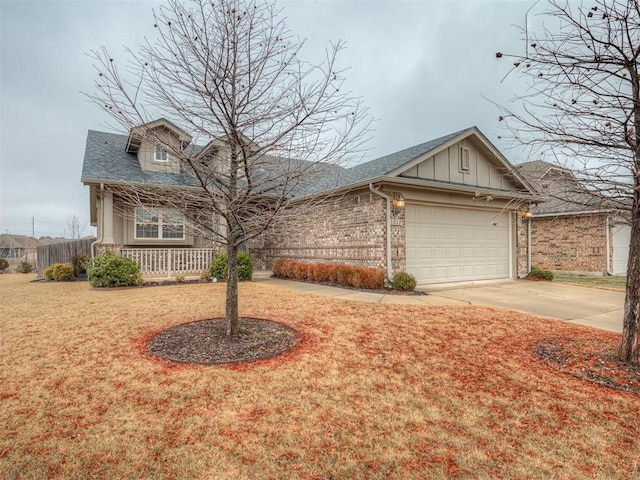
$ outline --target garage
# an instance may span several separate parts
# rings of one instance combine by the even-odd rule
[[[439,206],[412,204],[407,203],[406,208],[406,271],[415,276],[419,284],[454,282],[507,278],[511,277],[510,258],[510,216],[507,212]]]
[[[631,226],[624,224],[617,224],[612,227],[613,249],[613,273],[617,275],[626,275],[629,252],[629,248],[631,232]]]

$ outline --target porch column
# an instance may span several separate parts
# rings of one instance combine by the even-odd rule
[[[114,219],[113,214],[113,193],[109,191],[102,191],[102,198],[102,243],[112,244],[114,243],[113,232],[113,223]]]

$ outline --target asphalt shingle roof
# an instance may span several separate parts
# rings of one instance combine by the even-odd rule
[[[466,129],[405,149],[347,169],[344,179],[345,184],[355,183],[379,177],[386,175],[409,162],[434,149],[442,145],[468,130]]]
[[[138,183],[154,185],[179,186],[197,186],[195,180],[189,175],[183,173],[179,174],[143,171],[136,155],[125,151],[128,136],[89,130],[87,140],[81,180],[96,182],[115,182]]]
[[[197,186],[195,179],[186,173],[175,174],[143,171],[135,154],[126,152],[127,136],[123,135],[89,130],[87,140],[82,175],[82,180],[87,183],[108,182],[120,182],[172,186]],[[298,186],[296,197],[324,192],[336,188],[376,179],[387,175],[403,165],[446,143],[470,129],[465,129],[373,160],[350,168],[344,168],[332,165],[319,169]],[[196,152],[204,147],[192,147]]]
[[[540,193],[546,197],[546,201],[531,209],[534,214],[560,214],[592,212],[596,210],[615,210],[621,207],[609,200],[587,190],[574,175],[571,171],[548,162],[539,160],[516,165],[518,172]]]

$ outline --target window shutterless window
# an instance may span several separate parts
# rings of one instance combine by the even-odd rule
[[[146,208],[136,208],[135,213],[135,239],[185,239],[184,233],[185,227],[184,215],[180,212],[175,210]]]
[[[167,162],[168,160],[168,153],[166,148],[159,144],[158,143],[155,147],[155,151],[154,160],[156,161],[163,162]]]

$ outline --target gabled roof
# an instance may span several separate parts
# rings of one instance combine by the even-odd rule
[[[126,152],[128,139],[126,135],[108,133],[89,130],[87,139],[81,180],[85,183],[133,183],[170,186],[197,186],[195,180],[189,175],[182,173],[178,174],[143,171],[135,154]]]
[[[492,160],[511,173],[520,190],[526,193],[532,192],[533,188],[484,136],[476,127],[471,127],[346,169],[336,165],[328,165],[324,168],[312,168],[313,173],[296,189],[295,196],[299,198],[304,196],[322,193],[337,189],[341,190],[360,187],[369,183],[385,181],[411,182],[406,178],[401,178],[400,174],[415,164],[464,139],[471,137],[489,153]],[[128,136],[90,130],[88,133],[82,177],[83,183],[131,183],[154,184],[166,186],[197,186],[195,179],[186,173],[175,174],[143,171],[134,153],[127,153]],[[191,145],[192,153],[197,155],[221,143],[220,139],[211,141],[206,147]],[[446,182],[418,180],[422,186],[447,188]],[[473,185],[461,185],[466,190],[473,189]],[[280,163],[277,157],[273,157],[276,168]]]
[[[619,206],[614,202],[599,195],[595,192],[590,192],[580,181],[570,169],[541,160],[537,160],[520,164],[516,166],[521,175],[528,179],[529,183],[541,194],[545,195],[547,201],[532,208],[533,215],[562,215],[591,213],[599,211],[610,211],[619,210]]]
[[[375,182],[383,180],[389,181],[394,177],[400,179],[401,174],[428,158],[467,138],[472,138],[483,147],[485,151],[489,152],[492,160],[510,174],[514,182],[520,186],[519,190],[529,193],[533,193],[534,189],[529,183],[479,130],[477,127],[473,126],[397,152],[379,158],[351,168],[346,171],[344,177],[346,185],[367,182]],[[430,186],[440,185],[445,188],[447,182],[429,181]],[[463,185],[467,189],[473,187],[469,185]]]
[[[347,169],[347,178],[350,183],[355,183],[360,181],[372,179],[385,176],[397,169],[433,150],[455,138],[467,130],[462,130],[451,134],[384,156]]]
[[[184,148],[191,142],[192,138],[189,134],[165,118],[162,118],[137,126],[131,129],[127,140],[126,151],[130,153],[134,153],[137,152],[143,138],[148,135],[152,131],[158,129],[164,129],[170,131],[178,138],[182,148]]]

